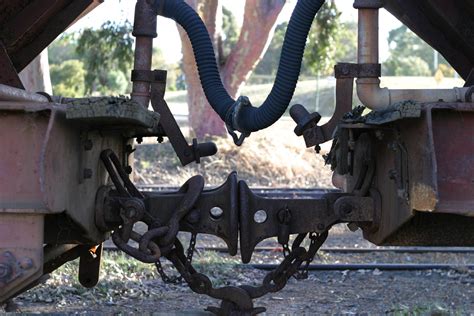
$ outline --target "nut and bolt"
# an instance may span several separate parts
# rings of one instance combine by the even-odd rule
[[[124,170],[127,174],[131,174],[133,170],[131,166],[127,165],[129,166],[126,166],[125,165]]]
[[[84,142],[84,149],[85,151],[89,151],[92,150],[93,146],[93,144],[92,140],[88,139]]]
[[[186,215],[185,220],[187,223],[191,224],[195,224],[199,222],[200,218],[200,213],[198,209],[194,209]]]
[[[353,212],[353,207],[352,205],[348,203],[343,203],[345,204],[341,205],[340,210],[341,208],[342,215],[348,215]]]
[[[10,265],[3,263],[1,264],[0,265],[0,280],[4,281],[8,280],[11,276],[12,272],[12,269]]]
[[[83,177],[84,179],[88,179],[92,178],[93,173],[92,169],[88,168],[85,168],[83,171]]]
[[[254,213],[254,221],[259,224],[260,224],[264,223],[267,219],[267,212],[264,210],[259,210]]]
[[[32,268],[34,264],[32,259],[28,258],[23,258],[19,263],[20,268],[24,270],[27,270]]]
[[[224,212],[222,208],[215,206],[217,207],[212,207],[209,212],[212,220],[218,220],[223,216]]]

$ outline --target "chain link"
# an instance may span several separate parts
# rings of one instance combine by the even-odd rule
[[[191,210],[201,193],[204,185],[203,178],[198,176],[191,178],[180,188],[179,192],[186,193],[169,222],[165,226],[155,221],[148,222],[150,230],[142,236],[133,231],[133,224],[142,219],[143,207],[142,202],[143,196],[133,185],[126,175],[116,155],[109,149],[100,154],[105,166],[120,195],[129,198],[134,198],[134,204],[124,207],[122,216],[124,224],[112,234],[113,240],[118,247],[141,261],[154,263],[159,274],[165,283],[180,283],[183,279],[194,292],[222,300],[221,308],[211,307],[207,309],[213,312],[224,315],[239,313],[252,315],[266,310],[262,308],[254,308],[252,300],[268,293],[273,293],[281,290],[292,276],[298,279],[307,278],[309,265],[328,235],[327,231],[321,234],[313,232],[309,234],[310,244],[307,250],[301,245],[307,234],[298,234],[293,243],[291,249],[288,244],[289,236],[289,223],[291,219],[291,214],[287,207],[280,212],[280,232],[278,238],[283,247],[284,259],[277,268],[266,275],[260,286],[253,286],[245,285],[214,288],[210,279],[205,275],[197,272],[192,265],[192,261],[195,250],[197,233],[192,232],[188,248],[186,253],[177,236],[180,222]],[[171,262],[179,274],[170,278],[166,273],[159,257],[163,255]],[[127,244],[129,238],[139,243],[138,249],[132,247]],[[304,262],[303,270],[298,272]]]
[[[183,282],[183,277],[181,274],[171,277],[170,278],[164,270],[160,259],[155,264],[156,269],[164,283],[171,284],[178,284]],[[193,232],[190,239],[189,245],[187,250],[186,257],[185,268],[188,270],[192,264],[193,256],[195,249],[197,234]]]

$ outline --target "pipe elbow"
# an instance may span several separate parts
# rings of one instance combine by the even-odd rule
[[[387,88],[380,88],[380,80],[377,78],[361,78],[356,80],[357,88],[357,94],[359,99],[363,105],[371,109],[376,110],[383,109],[389,107],[391,103],[390,99],[390,90]]]

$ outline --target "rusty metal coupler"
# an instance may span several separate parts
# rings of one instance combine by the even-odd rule
[[[253,300],[266,294],[281,290],[292,276],[296,278],[304,278],[308,275],[305,270],[328,235],[328,231],[334,224],[345,222],[366,225],[372,222],[376,208],[373,197],[367,196],[354,196],[346,193],[334,192],[327,193],[315,198],[296,199],[278,198],[267,198],[254,194],[244,181],[238,181],[236,173],[232,172],[224,184],[216,188],[204,190],[204,178],[198,175],[191,178],[176,192],[139,192],[129,179],[118,158],[112,151],[107,150],[102,153],[101,158],[113,184],[101,188],[97,195],[97,202],[96,224],[103,232],[112,231],[112,239],[116,246],[129,255],[143,262],[154,263],[165,282],[176,282],[178,278],[169,278],[164,272],[160,260],[164,257],[170,261],[179,273],[179,279],[183,279],[195,293],[208,295],[222,301],[220,307],[209,307],[208,310],[218,315],[252,315],[265,311],[263,307],[254,307]],[[215,235],[225,241],[230,255],[236,255],[239,247],[242,263],[248,263],[257,244],[264,239],[276,237],[283,247],[285,256],[280,265],[266,276],[260,286],[241,285],[215,288],[208,277],[196,271],[192,264],[192,259],[196,238],[199,233]],[[190,232],[192,236],[187,253],[177,237],[179,231]],[[133,225],[138,222],[143,222],[149,229],[142,234],[135,231]],[[308,235],[309,241],[309,249],[302,247],[303,241]],[[289,243],[291,235],[296,235],[290,249]],[[135,241],[135,246],[131,245],[131,241]]]

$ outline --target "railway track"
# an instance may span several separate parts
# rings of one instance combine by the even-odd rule
[[[413,263],[409,264],[401,263],[368,263],[364,264],[311,264],[308,266],[308,270],[313,271],[342,271],[365,270],[397,271],[406,271],[429,270],[451,270],[453,269],[462,271],[469,270],[474,270],[474,264],[465,265],[455,264],[439,264]],[[278,264],[243,264],[240,266],[250,266],[253,268],[261,270],[272,270],[278,267]]]
[[[311,188],[279,188],[257,187],[250,188],[253,193],[264,197],[271,198],[317,198],[327,193],[341,192],[336,189],[327,188],[323,189],[319,188],[315,189]],[[140,191],[149,192],[171,193],[179,190],[179,187],[169,186],[151,185],[147,185],[142,184],[136,186]]]

